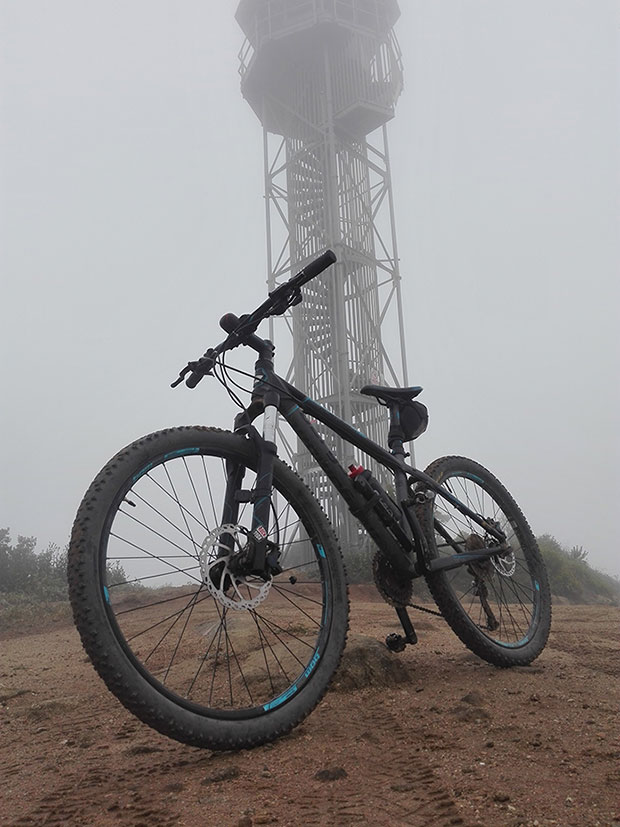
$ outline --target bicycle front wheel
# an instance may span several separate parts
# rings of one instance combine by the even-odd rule
[[[69,549],[69,585],[74,617],[85,648],[105,684],[132,713],[157,730],[184,743],[216,749],[249,748],[278,737],[300,722],[320,700],[339,662],[346,639],[348,604],[344,567],[337,541],[322,510],[300,479],[281,461],[275,460],[269,540],[277,546],[282,573],[270,579],[229,574],[226,568],[226,543],[243,549],[251,526],[252,506],[242,501],[235,524],[220,525],[227,476],[235,471],[245,492],[254,489],[256,458],[252,442],[238,435],[201,427],[186,427],[154,433],[128,446],[108,463],[93,482],[78,511]]]
[[[469,459],[452,456],[435,460],[425,472],[475,513],[491,521],[504,532],[510,550],[456,569],[428,574],[426,578],[430,591],[447,622],[465,645],[482,658],[498,666],[526,665],[537,657],[546,644],[551,623],[551,598],[545,566],[532,531],[515,501],[502,484],[484,467]],[[431,558],[439,558],[491,546],[498,542],[440,495],[418,507],[418,515],[424,529]]]

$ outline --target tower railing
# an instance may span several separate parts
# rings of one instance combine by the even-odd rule
[[[291,333],[291,360],[287,374],[306,393],[376,441],[385,442],[388,427],[386,410],[359,392],[364,383],[399,385],[408,382],[386,124],[392,118],[403,81],[401,53],[392,27],[399,14],[397,0],[240,0],[236,18],[247,35],[239,54],[242,92],[263,125],[268,286],[270,290],[327,247],[334,249],[339,259],[331,272],[306,286],[303,302],[282,320]],[[288,446],[294,465],[317,495],[351,554],[365,541],[357,528],[326,493],[323,472],[301,444]],[[359,460],[372,468],[372,463],[327,434],[328,447],[345,463]]]

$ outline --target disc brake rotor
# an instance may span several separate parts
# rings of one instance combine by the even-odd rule
[[[501,575],[505,577],[509,577],[513,575],[516,569],[516,558],[513,550],[491,558],[491,562],[496,571]]]
[[[210,594],[224,607],[233,610],[249,610],[255,608],[266,599],[271,588],[272,578],[266,581],[253,575],[245,576],[232,573],[229,567],[229,560],[234,553],[242,551],[247,543],[247,532],[239,525],[223,525],[213,530],[203,541],[199,555],[200,568],[203,580]],[[221,541],[224,537],[226,542]]]
[[[501,552],[483,561],[477,561],[469,565],[478,575],[483,577],[491,575],[494,568],[501,576],[508,577],[513,575],[516,569],[516,558],[513,549]],[[483,538],[477,534],[472,534],[466,539],[465,548],[470,551],[491,547],[495,541],[487,535]]]

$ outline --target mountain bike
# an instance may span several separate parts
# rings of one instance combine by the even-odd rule
[[[367,385],[360,391],[388,408],[387,450],[274,373],[274,344],[255,334],[260,322],[282,314],[302,300],[301,288],[337,260],[329,250],[275,290],[254,312],[239,317],[227,313],[219,323],[228,336],[182,370],[173,387],[182,382],[193,389],[205,375],[217,378],[241,407],[232,432],[200,426],[167,429],[138,439],[119,452],[94,479],[79,508],[71,536],[68,573],[73,616],[86,651],[106,685],[129,710],[148,725],[181,742],[214,749],[250,748],[285,734],[309,714],[322,697],[339,664],[346,640],[349,607],[345,568],[337,539],[319,501],[338,493],[374,546],[373,572],[380,594],[394,607],[404,634],[390,634],[385,643],[396,653],[418,640],[409,614],[414,580],[423,576],[442,616],[468,648],[499,668],[529,664],[544,648],[550,628],[551,600],[544,564],[530,527],[511,495],[489,471],[470,459],[450,455],[435,461],[423,472],[408,464],[404,445],[425,431],[428,411],[416,398],[423,388]],[[277,454],[278,417],[287,422],[322,471],[320,490],[313,492]],[[317,430],[316,423],[374,460],[390,483],[383,484],[361,464],[345,469]],[[258,354],[252,377],[251,399],[246,407],[238,398],[239,383],[224,355],[242,345]]]

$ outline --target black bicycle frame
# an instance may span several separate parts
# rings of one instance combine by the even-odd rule
[[[256,486],[252,493],[241,490],[244,470],[231,464],[227,469],[228,479],[223,518],[223,524],[235,524],[240,502],[253,502],[252,534],[255,542],[254,572],[263,571],[268,550],[267,538],[270,516],[270,497],[273,475],[273,462],[276,455],[275,434],[276,411],[283,416],[346,502],[351,513],[359,520],[383,554],[400,573],[411,578],[438,571],[452,569],[488,558],[509,548],[505,545],[505,535],[496,525],[471,509],[433,479],[405,462],[405,452],[401,441],[391,452],[385,449],[307,396],[274,372],[272,343],[254,336],[248,344],[260,352],[255,367],[255,378],[251,405],[235,418],[235,432],[248,434],[255,442],[258,454]],[[394,473],[396,498],[402,513],[398,526],[387,525],[378,515],[309,421],[307,416],[319,421],[344,440],[362,451]],[[414,504],[439,495],[498,541],[499,545],[474,551],[460,551],[449,557],[431,558],[427,551],[426,538],[415,513]],[[251,424],[263,412],[266,420],[262,438]],[[441,532],[441,525],[436,523],[436,529]]]

